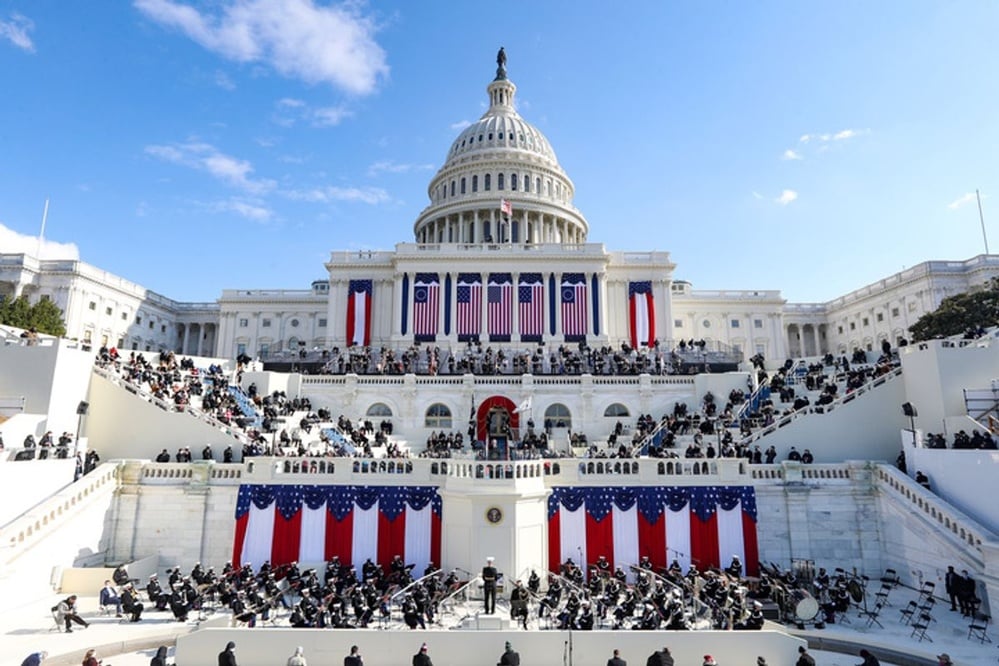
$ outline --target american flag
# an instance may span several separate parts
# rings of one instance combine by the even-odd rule
[[[584,340],[587,332],[587,292],[585,277],[582,273],[564,273],[562,277],[561,289],[562,317],[562,331],[566,342],[573,342]]]
[[[439,276],[434,273],[417,273],[415,277],[414,290],[414,340],[419,341],[431,341],[435,340],[438,328],[439,296]]]
[[[512,204],[509,200],[501,199],[501,211],[504,216],[509,217],[512,215]]]
[[[509,342],[511,333],[512,303],[512,276],[508,273],[491,273],[489,279],[487,292],[488,310],[488,330],[491,341],[502,342]]]
[[[544,308],[544,288],[541,273],[524,273],[520,275],[518,291],[519,315],[519,325],[522,342],[542,342],[544,320],[543,316]]]
[[[480,274],[463,273],[458,275],[457,284],[457,296],[456,327],[459,341],[467,341],[480,335],[481,327],[482,282]]]
[[[560,564],[572,556],[585,570],[602,556],[606,557],[612,568],[619,565],[626,570],[646,555],[657,571],[676,558],[685,570],[693,563],[702,571],[710,567],[724,567],[735,554],[745,563],[749,574],[754,576],[758,563],[756,492],[751,486],[657,487],[554,487],[548,502],[549,567],[556,572]]]

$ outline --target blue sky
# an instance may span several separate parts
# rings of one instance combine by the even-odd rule
[[[307,0],[136,0],[128,2],[0,1],[0,252],[34,246],[46,197],[50,199],[45,251],[57,256],[78,251],[80,259],[179,300],[214,300],[223,288],[303,288],[322,276],[330,249],[388,248],[412,238],[412,223],[427,203],[426,186],[462,125],[482,115],[499,45],[505,46],[522,116],[546,134],[576,187],[575,203],[591,223],[589,240],[616,250],[668,250],[677,266],[675,275],[701,289],[780,289],[790,301],[825,301],[927,259],[966,259],[984,250],[973,192],[980,187],[993,249],[999,250],[999,171],[997,94],[999,3],[991,2],[602,2],[323,2]]]

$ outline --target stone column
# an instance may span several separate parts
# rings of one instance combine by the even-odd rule
[[[183,324],[183,332],[181,352],[182,355],[186,355],[188,352],[189,337],[190,329],[190,324]]]

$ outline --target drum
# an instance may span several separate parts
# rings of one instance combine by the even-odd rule
[[[854,579],[847,582],[847,590],[854,602],[859,603],[864,599],[864,588],[858,580]]]
[[[798,620],[803,622],[812,620],[818,615],[820,610],[818,602],[807,590],[798,588],[792,591],[789,596],[789,606],[795,616]]]

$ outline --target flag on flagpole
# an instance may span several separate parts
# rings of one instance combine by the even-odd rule
[[[254,484],[240,486],[237,498],[232,561],[238,566],[243,563],[260,564],[268,560],[275,566],[293,561],[315,563],[329,560],[335,555],[346,565],[360,566],[368,557],[387,570],[395,555],[400,555],[420,572],[429,562],[440,563],[442,502],[436,486],[323,486]]]
[[[531,410],[532,406],[532,396],[528,396],[519,404],[515,410],[515,413],[523,413]]]
[[[508,217],[512,216],[512,203],[505,199],[501,199],[501,213]]]
[[[373,280],[350,280],[349,285],[346,318],[346,334],[348,346],[362,345],[366,346],[370,344],[371,318],[371,297]]]
[[[754,487],[750,486],[660,487],[619,487],[555,487],[548,501],[549,568],[556,573],[567,558],[581,558],[579,564],[585,571],[603,555],[613,569],[619,565],[625,570],[647,555],[656,571],[664,568],[675,559],[685,571],[692,563],[700,570],[727,565],[733,555],[745,563],[747,575],[758,575],[757,512]]]

